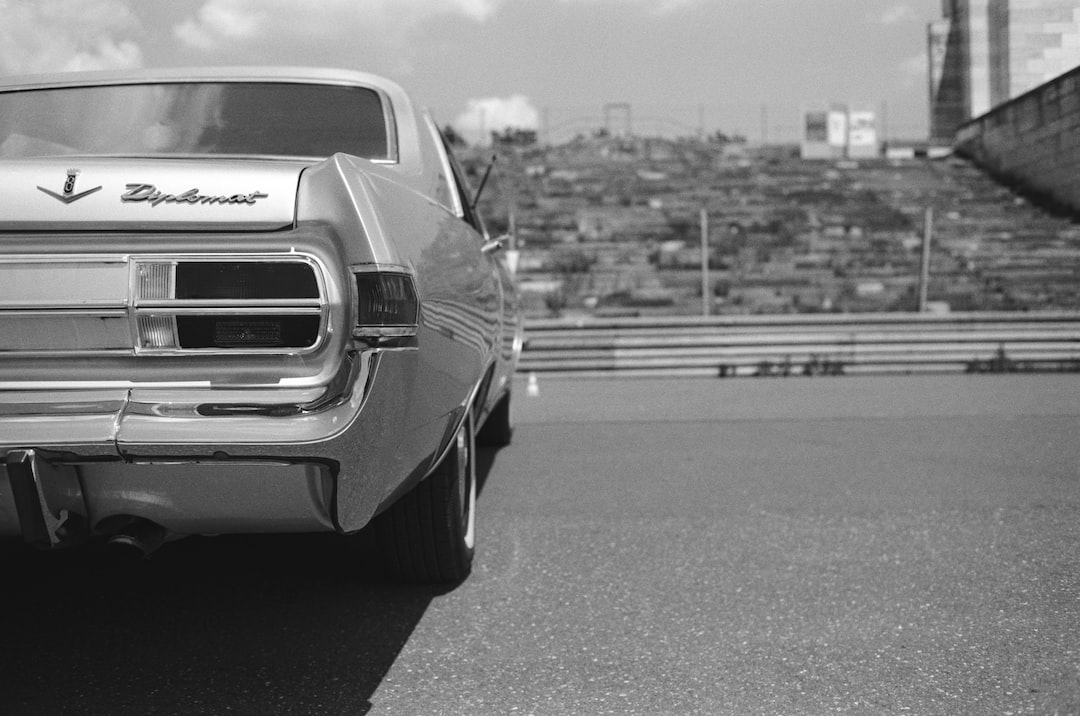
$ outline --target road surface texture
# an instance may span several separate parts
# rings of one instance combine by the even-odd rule
[[[146,563],[124,563],[102,550],[4,555],[0,676],[1,714],[1080,714],[1080,375],[986,375],[707,380],[540,378],[535,397],[519,382],[514,398],[518,427],[512,446],[482,454],[479,553],[472,578],[452,590],[415,589],[387,582],[364,538],[347,545],[320,537],[189,539],[169,545]]]

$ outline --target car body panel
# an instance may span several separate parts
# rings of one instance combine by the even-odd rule
[[[392,148],[385,158],[369,159],[339,152],[319,157],[73,155],[0,159],[0,184],[9,200],[0,205],[0,280],[0,359],[0,534],[18,534],[30,484],[49,525],[72,511],[85,518],[89,533],[108,533],[117,520],[138,517],[177,533],[334,530],[352,533],[432,471],[470,410],[480,424],[506,390],[520,349],[521,329],[514,282],[501,257],[480,250],[486,237],[482,225],[470,225],[435,125],[393,82],[361,73],[276,68],[145,71],[12,80],[0,92],[170,82],[263,82],[370,87],[384,100]],[[398,337],[372,338],[357,330],[358,274],[407,276],[419,300],[416,325]],[[265,266],[310,274],[312,295],[290,286],[253,299],[231,283],[218,294],[181,294],[182,277],[257,273]],[[292,317],[318,329],[294,344],[280,342]],[[214,337],[209,344],[184,343],[183,326],[206,324]],[[228,343],[236,323],[240,342],[267,329],[270,343]]]

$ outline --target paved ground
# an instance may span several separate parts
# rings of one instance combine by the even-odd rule
[[[513,446],[483,456],[486,481],[480,500],[479,558],[471,580],[447,593],[402,588],[383,581],[370,558],[321,539],[227,539],[181,541],[143,565],[115,565],[99,555],[8,556],[0,611],[0,713],[567,714],[1075,714],[1080,708],[1080,376],[952,376],[940,377],[690,380],[540,380],[536,398],[519,385],[515,397],[519,426]]]

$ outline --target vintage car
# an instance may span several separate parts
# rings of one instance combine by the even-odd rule
[[[319,532],[356,533],[370,523],[386,561],[400,578],[417,581],[457,581],[470,572],[475,540],[475,442],[509,442],[511,377],[522,342],[517,293],[498,238],[488,237],[463,173],[438,126],[393,81],[355,72],[284,68],[220,69],[59,75],[6,80],[0,91],[0,535],[51,549],[99,538],[147,553],[169,539],[192,534]]]

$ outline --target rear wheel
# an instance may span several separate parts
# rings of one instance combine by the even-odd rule
[[[379,550],[387,567],[397,576],[407,581],[423,583],[461,582],[471,570],[475,546],[475,515],[476,491],[473,426],[471,412],[457,432],[446,455],[431,474],[377,518],[375,524]]]

